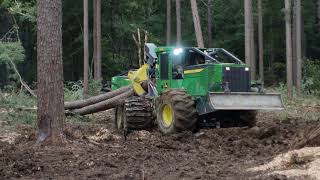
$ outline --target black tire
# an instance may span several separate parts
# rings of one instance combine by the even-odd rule
[[[159,128],[162,133],[166,134],[173,133],[186,130],[194,130],[197,120],[197,112],[195,107],[195,103],[192,99],[192,97],[188,95],[186,91],[182,90],[172,89],[164,92],[157,98],[156,103],[156,113],[157,123]],[[170,116],[171,121],[165,120]],[[168,112],[170,113],[164,113],[164,111]],[[172,110],[167,110],[170,109]]]
[[[124,122],[124,126],[125,130],[148,130],[153,127],[154,123],[154,119],[153,110],[152,104],[150,100],[143,97],[134,96],[127,99],[126,98],[124,109],[125,107],[125,113],[126,117]]]

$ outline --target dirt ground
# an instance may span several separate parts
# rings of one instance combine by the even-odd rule
[[[112,110],[98,116],[94,122],[86,123],[67,124],[66,133],[68,144],[64,147],[38,147],[34,145],[34,128],[26,126],[17,126],[15,132],[0,132],[0,179],[125,179],[148,179],[229,179],[315,179],[308,174],[303,173],[296,176],[288,176],[282,173],[272,173],[272,168],[263,168],[263,166],[271,162],[280,154],[290,150],[291,144],[304,137],[304,133],[319,123],[300,119],[291,119],[281,122],[275,112],[265,112],[258,115],[258,126],[253,128],[203,129],[196,133],[184,133],[172,135],[163,135],[156,130],[131,132],[126,139],[122,133],[114,129]],[[303,169],[306,162],[294,163],[288,163],[281,170],[294,168]]]

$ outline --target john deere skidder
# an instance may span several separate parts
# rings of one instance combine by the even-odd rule
[[[116,124],[119,129],[133,130],[151,128],[156,122],[161,132],[166,134],[184,130],[191,130],[200,124],[209,124],[223,127],[232,126],[254,126],[255,122],[256,110],[280,110],[284,108],[279,94],[264,93],[263,89],[259,85],[251,83],[250,76],[250,67],[224,49],[218,48],[172,47],[157,47],[153,44],[146,44],[145,49],[147,56],[147,60],[143,66],[137,70],[132,70],[123,75],[113,77],[112,82],[112,90],[125,86],[132,85],[135,92],[135,95],[126,99],[125,104],[121,105],[116,108]]]

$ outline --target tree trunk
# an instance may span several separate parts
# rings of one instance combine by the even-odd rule
[[[80,100],[72,102],[66,102],[64,107],[69,110],[74,109],[82,108],[83,107],[98,103],[102,101],[104,101],[114,97],[131,90],[133,88],[130,86],[126,87],[124,87],[111,92],[110,92],[96,96],[84,100]]]
[[[293,0],[292,3],[292,21],[292,39],[292,72],[293,86],[296,86],[296,71],[297,65],[296,67],[297,62],[296,45],[296,32],[297,34],[296,27],[296,0]]]
[[[302,40],[301,36],[302,32],[301,19],[301,0],[296,0],[296,57],[297,61],[296,66],[296,88],[297,92],[300,96],[301,92],[302,71],[302,50],[301,46]]]
[[[212,47],[212,0],[208,0],[207,3],[207,20],[208,22],[207,21],[208,25],[208,47]]]
[[[88,87],[89,63],[89,55],[88,38],[88,32],[89,34],[88,27],[88,0],[83,0],[83,26],[84,32],[83,36],[84,56],[84,70],[83,74],[84,78],[83,83],[83,92],[85,98],[88,94]]]
[[[263,84],[264,81],[264,55],[263,38],[263,13],[262,4],[262,0],[258,0],[258,22],[259,44],[259,73],[260,79]]]
[[[82,109],[77,109],[73,111],[72,112],[76,114],[83,115],[90,114],[106,110],[113,108],[120,104],[123,104],[126,98],[131,96],[135,93],[134,92],[132,89],[128,91],[119,95],[101,102],[91,105],[81,108]]]
[[[292,76],[292,36],[291,19],[291,0],[285,0],[285,13],[286,19],[285,17],[286,25],[286,55],[287,77],[287,81],[288,97],[291,98],[293,97],[293,90],[292,85],[293,87]]]
[[[197,46],[201,48],[204,48],[204,44],[203,39],[201,27],[200,19],[198,11],[197,3],[196,0],[190,0],[191,2],[191,6],[193,18],[193,22],[196,36],[197,42]]]
[[[37,3],[37,87],[38,104],[37,119],[38,132],[37,135],[37,143],[57,145],[60,145],[64,143],[65,137],[63,133],[64,121],[64,111],[63,73],[62,50],[62,0],[38,0]]]
[[[176,18],[177,28],[176,27],[177,31],[176,29],[177,33],[177,45],[181,45],[181,4],[180,0],[176,0]]]
[[[98,66],[97,61],[97,0],[92,0],[93,4],[93,58],[91,64],[92,67],[92,65],[93,63],[93,70],[92,68],[91,66],[91,72],[93,71],[93,77],[96,81],[97,79]]]
[[[254,44],[254,30],[253,25],[252,6],[252,0],[245,0],[244,6],[245,12],[245,59],[246,63],[250,65],[251,67],[251,79],[255,80],[256,69],[255,64],[254,49],[255,51]]]
[[[169,46],[171,42],[171,0],[167,0],[167,23],[166,21],[167,25],[166,38],[166,42],[167,46]]]
[[[320,32],[320,0],[317,0],[317,17],[318,29],[319,34]]]
[[[101,78],[101,0],[93,0],[93,42],[94,52],[93,56],[94,70],[94,79],[96,80],[100,80]]]

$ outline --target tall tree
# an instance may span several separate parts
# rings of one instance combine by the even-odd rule
[[[176,31],[177,35],[177,45],[181,45],[181,4],[180,0],[176,0],[176,24],[177,22],[176,26],[177,25],[176,29],[177,33]]]
[[[317,0],[317,17],[318,29],[319,34],[320,32],[320,0]]]
[[[40,143],[51,144],[55,145],[64,143],[64,136],[63,132],[64,122],[64,105],[63,82],[63,73],[62,50],[62,0],[38,0],[37,3],[37,87],[38,104],[37,117],[38,134],[37,142]]]
[[[202,33],[200,22],[200,18],[199,16],[197,4],[196,0],[189,0],[191,1],[191,5],[193,20],[194,27],[197,41],[197,45],[198,47],[202,48],[204,47],[204,43]]]
[[[167,16],[166,14],[167,18],[166,23],[167,23],[166,38],[166,44],[169,45],[170,45],[171,39],[171,0],[167,0]]]
[[[96,79],[99,79],[99,81],[102,77],[102,72],[101,74],[102,66],[102,59],[101,42],[101,0],[95,0],[97,1],[96,4],[96,30],[97,36],[96,34],[97,40],[97,68]]]
[[[93,55],[94,69],[94,79],[97,80],[101,79],[101,0],[93,0],[93,42],[94,51]]]
[[[296,88],[299,95],[301,92],[301,88],[302,70],[302,40],[301,36],[302,32],[301,13],[301,0],[296,0],[296,38],[296,61],[297,59],[296,67]]]
[[[89,70],[89,55],[88,38],[89,34],[88,19],[88,0],[83,0],[83,30],[83,43],[84,53],[83,58],[84,56],[83,73],[83,93],[85,97],[88,93],[88,88]]]
[[[255,55],[254,50],[255,52],[254,41],[254,31],[253,24],[252,5],[252,0],[245,0],[244,6],[245,16],[245,57],[246,63],[250,65],[251,67],[251,78],[255,80],[256,69],[255,64]]]
[[[259,51],[259,73],[260,79],[263,84],[264,81],[264,55],[263,38],[263,13],[262,4],[262,0],[258,0],[258,27]]]
[[[170,45],[171,39],[171,0],[167,0],[167,46]]]
[[[207,24],[208,28],[207,26],[208,30],[208,47],[211,47],[212,45],[212,0],[208,0],[207,3],[207,22],[208,26]]]
[[[291,20],[292,22],[291,15],[291,8],[292,8],[291,4],[291,0],[285,0],[285,15],[286,33],[286,61],[287,77],[287,81],[288,97],[291,98],[293,97],[293,91],[292,70],[292,33]]]
[[[97,72],[98,67],[97,60],[97,0],[92,0],[93,4],[93,34],[92,32],[93,40],[93,53],[91,67],[93,63],[93,67],[90,68],[94,68],[90,71],[93,71],[93,77],[96,81],[97,79]]]

